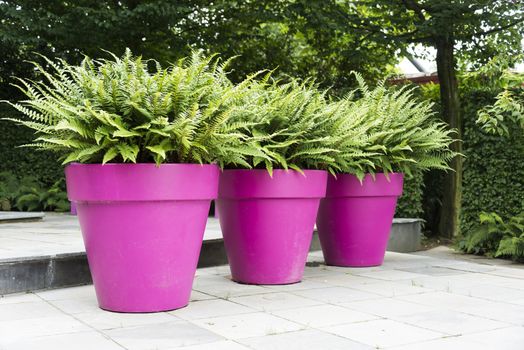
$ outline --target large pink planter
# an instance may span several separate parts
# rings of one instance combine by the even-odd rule
[[[389,173],[389,181],[384,174],[375,174],[375,180],[367,174],[362,183],[353,175],[345,174],[338,174],[336,178],[329,176],[326,198],[321,201],[317,222],[317,228],[325,260],[328,265],[356,267],[377,266],[383,263],[397,201],[402,192],[403,184],[403,173]]]
[[[218,206],[220,223],[233,280],[243,283],[254,284],[286,284],[299,282],[302,278],[312,238],[313,231],[320,200],[326,194],[327,172],[317,170],[305,170],[303,175],[296,171],[274,170],[272,178],[266,170],[225,170],[220,177]]]
[[[180,164],[165,164],[158,167],[154,164],[72,164],[66,167],[66,176],[69,199],[76,204],[90,269],[100,307],[107,310],[123,312],[152,312],[176,309],[188,305],[211,200],[217,196],[219,169],[214,165]]]

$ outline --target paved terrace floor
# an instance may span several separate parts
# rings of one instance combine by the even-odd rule
[[[283,286],[254,286],[237,284],[230,280],[228,266],[199,269],[195,278],[192,301],[188,307],[170,312],[151,314],[119,314],[98,309],[93,286],[85,286],[0,297],[0,350],[22,349],[128,350],[155,349],[217,350],[264,349],[354,349],[441,350],[524,349],[524,269],[489,265],[451,259],[443,253],[443,258],[411,254],[388,253],[383,266],[371,268],[341,268],[324,266],[320,252],[310,253],[303,283]]]

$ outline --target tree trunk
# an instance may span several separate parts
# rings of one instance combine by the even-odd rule
[[[438,39],[436,43],[438,76],[440,84],[440,90],[443,118],[449,125],[458,132],[457,139],[462,140],[462,121],[460,107],[460,101],[455,68],[454,49],[454,40],[452,36],[448,35]],[[439,235],[451,238],[459,234],[460,226],[460,215],[462,195],[462,177],[463,161],[462,157],[458,156],[449,164],[453,170],[447,172],[443,183],[442,206],[439,223]],[[462,141],[457,141],[450,146],[456,152],[462,152]]]

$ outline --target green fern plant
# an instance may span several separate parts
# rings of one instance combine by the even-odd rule
[[[334,171],[339,169],[336,159],[339,145],[343,140],[344,135],[336,126],[332,118],[334,114],[333,107],[328,104],[324,92],[319,90],[312,81],[302,81],[292,80],[284,85],[277,81],[271,81],[268,74],[262,80],[252,81],[249,85],[249,92],[243,104],[232,113],[232,120],[236,123],[243,123],[244,143],[252,153],[245,151],[246,161],[245,167],[254,168],[265,168],[271,173],[274,168],[299,170],[306,169],[321,169]],[[235,168],[236,164],[226,164],[226,167]],[[348,142],[357,143],[356,139]]]
[[[479,215],[479,224],[472,228],[465,236],[459,244],[459,249],[460,249],[467,253],[474,254],[484,254],[493,256],[498,248],[499,243],[502,238],[502,233],[500,229],[504,224],[503,219],[498,214],[494,213],[481,212]]]
[[[205,57],[199,52],[164,69],[156,61],[146,61],[133,56],[128,49],[122,58],[113,55],[111,60],[94,60],[87,57],[76,67],[61,60],[55,61],[45,58],[48,69],[36,63],[35,67],[42,77],[41,81],[19,80],[17,86],[28,98],[17,103],[7,102],[24,115],[25,119],[9,118],[15,122],[33,129],[36,134],[35,142],[26,146],[60,153],[64,164],[71,162],[92,163],[122,162],[193,163],[245,164],[243,154],[250,145],[243,143],[242,123],[228,123],[232,111],[244,98],[243,94],[248,91],[245,87],[250,81],[235,85],[228,80],[225,69],[229,61],[222,63],[213,56]]]
[[[449,148],[450,144],[455,141],[452,136],[453,131],[448,128],[446,124],[436,119],[430,102],[420,101],[415,97],[413,88],[406,87],[395,89],[386,86],[384,81],[380,82],[375,88],[370,88],[358,73],[354,73],[357,79],[359,86],[344,99],[334,102],[338,109],[339,116],[334,120],[342,120],[347,131],[347,138],[354,138],[355,134],[362,135],[360,153],[356,153],[354,144],[339,146],[340,156],[348,159],[343,162],[339,162],[342,172],[355,174],[361,179],[366,173],[387,172],[401,172],[410,176],[413,171],[423,171],[431,168],[449,170],[448,162],[458,155]]]
[[[500,241],[497,251],[495,253],[495,257],[509,257],[515,260],[524,260],[524,212],[521,212],[519,215],[512,217],[509,221],[505,226],[503,232],[503,237]]]
[[[483,212],[479,215],[480,223],[470,231],[459,245],[460,249],[468,253],[481,254],[498,257],[508,257],[516,260],[520,260],[524,259],[524,211],[506,221],[495,213],[489,213]]]

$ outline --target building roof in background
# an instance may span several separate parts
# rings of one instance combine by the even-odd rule
[[[418,84],[435,83],[439,83],[437,72],[431,73],[418,73],[404,74],[399,76],[395,78],[389,79],[388,81],[393,84],[400,84],[410,82]]]

